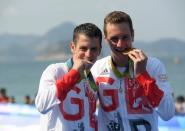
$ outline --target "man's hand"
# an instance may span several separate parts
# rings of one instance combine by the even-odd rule
[[[142,73],[146,71],[146,66],[148,57],[147,59],[147,57],[141,50],[137,49],[133,49],[132,51],[129,51],[128,55],[130,58],[134,63],[134,70],[136,74],[136,76],[137,76]]]
[[[73,66],[72,68],[78,70],[82,76],[82,73],[83,75],[84,70],[90,70],[91,66],[92,68],[93,63],[92,62],[82,58],[80,58],[76,55],[73,56],[73,63],[74,61]]]

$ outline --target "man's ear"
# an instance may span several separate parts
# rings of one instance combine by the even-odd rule
[[[109,41],[105,35],[104,34],[104,39],[106,44],[110,43],[109,42]]]
[[[75,46],[74,42],[72,42],[70,44],[70,48],[73,55],[75,48]]]
[[[101,54],[102,48],[103,47],[100,47],[98,56]]]
[[[105,38],[106,39],[104,39],[106,44],[109,43],[109,40]]]
[[[132,43],[134,40],[134,29],[132,32]]]

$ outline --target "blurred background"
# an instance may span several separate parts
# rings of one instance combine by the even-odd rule
[[[114,10],[119,10],[127,12],[132,17],[135,34],[134,46],[145,51],[147,55],[158,57],[165,64],[169,81],[174,91],[174,97],[183,96],[185,95],[184,85],[183,81],[185,80],[185,52],[184,54],[185,46],[185,14],[184,16],[185,8],[184,9],[185,1],[181,0],[176,1],[172,0],[121,0],[80,0],[76,1],[72,0],[0,0],[0,89],[5,91],[5,93],[11,103],[15,103],[19,105],[24,104],[34,105],[34,98],[37,92],[40,78],[43,71],[49,64],[57,62],[62,62],[70,58],[70,53],[69,44],[72,39],[73,30],[76,25],[87,22],[91,22],[99,26],[100,29],[103,29],[103,19],[108,13]],[[109,54],[109,50],[106,44],[103,44],[103,49],[101,57],[105,56]],[[0,130],[2,126],[0,123]]]

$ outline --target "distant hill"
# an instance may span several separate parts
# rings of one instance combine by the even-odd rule
[[[149,43],[137,42],[136,40],[135,45],[135,46],[142,49],[147,52],[147,54],[154,56],[163,57],[171,57],[169,56],[175,57],[182,56],[180,57],[185,57],[185,52],[184,54],[185,46],[185,42],[180,40],[170,38],[168,39],[162,39]]]
[[[56,43],[61,41],[72,40],[73,36],[72,37],[73,31],[76,25],[70,22],[65,22],[67,23],[63,23],[55,27],[47,32],[42,38],[43,39],[47,40],[47,41]]]
[[[31,35],[23,35],[7,34],[3,34],[5,35],[0,35],[0,62],[3,61],[22,61],[29,60],[33,59],[36,55],[36,51],[34,49],[34,43],[40,38],[39,36]]]
[[[39,41],[38,41],[36,45],[37,55],[36,59],[38,60],[53,59],[64,59],[70,55],[69,43],[73,40],[72,39],[73,31],[76,25],[70,22],[66,22],[66,23],[61,24],[48,31],[45,35],[41,37]]]
[[[59,25],[55,27],[50,30],[45,34],[43,36],[29,35],[24,35],[8,34],[0,35],[0,62],[7,61],[23,61],[44,60],[62,60],[66,59],[70,57],[71,53],[70,54],[69,44],[72,39],[73,31],[76,25],[70,22],[66,22]],[[163,39],[152,42],[135,41],[134,46],[142,49],[149,55],[163,57],[180,57],[185,57],[185,52],[184,54],[185,46],[185,42],[180,40],[174,39],[168,38],[170,39]],[[102,43],[103,46],[102,55],[108,55],[110,50],[107,44]]]
[[[61,25],[55,27],[50,30],[45,34],[43,36],[27,35],[20,35],[8,34],[0,35],[0,62],[3,61],[28,61],[37,60],[58,59],[63,59],[69,56],[70,54],[69,44],[72,39],[73,29],[74,29],[76,25],[70,22],[66,22],[66,23],[59,24]]]
[[[41,37],[34,35],[24,35],[10,34],[2,34],[4,35],[0,35],[0,40],[1,46],[9,46],[13,44],[17,44],[24,45],[32,43],[38,39],[39,38]]]

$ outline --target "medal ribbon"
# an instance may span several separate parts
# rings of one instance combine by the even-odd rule
[[[98,87],[96,85],[92,75],[91,71],[84,70],[84,75],[86,80],[88,81],[89,85],[90,86],[92,90],[97,91],[98,89]],[[72,58],[68,59],[66,62],[67,66],[69,69],[70,70],[71,69],[73,65],[73,61]],[[85,78],[82,78],[79,80],[79,82],[83,79]]]
[[[123,73],[118,70],[114,64],[111,58],[110,60],[110,64],[113,71],[116,76],[116,77],[121,78],[126,77],[131,78],[131,74],[133,78],[134,75],[133,66],[133,62],[129,59],[127,66],[126,64],[126,69]]]

